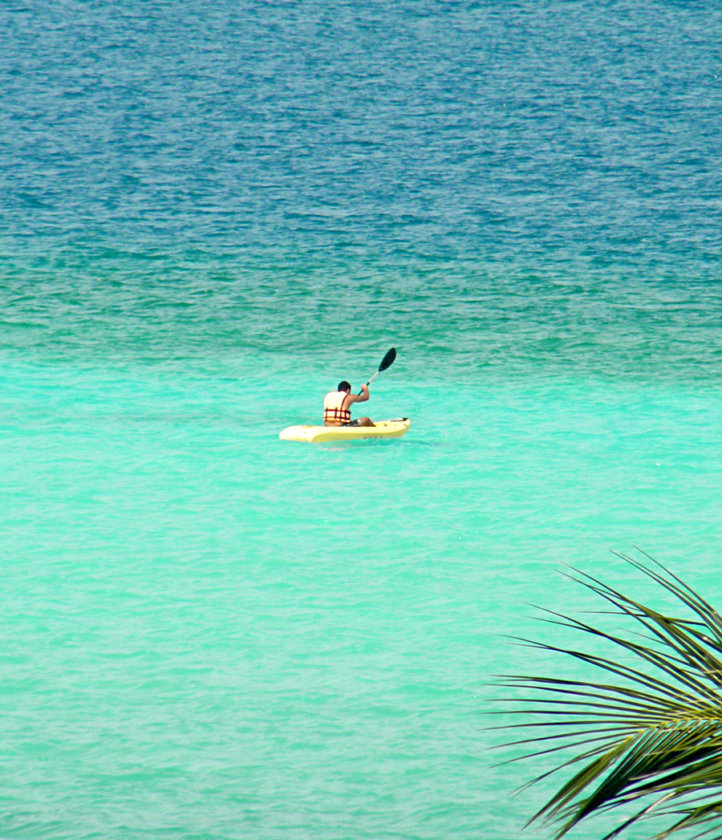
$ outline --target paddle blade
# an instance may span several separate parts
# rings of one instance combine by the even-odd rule
[[[396,357],[396,348],[391,348],[384,356],[380,364],[377,372],[373,374],[366,386],[370,385],[379,373],[387,369],[394,361]],[[363,389],[358,393],[363,395]]]
[[[382,360],[377,371],[381,372],[387,369],[395,361],[396,355],[396,348],[391,348],[385,355]]]

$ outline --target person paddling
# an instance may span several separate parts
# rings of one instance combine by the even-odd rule
[[[344,380],[340,382],[336,391],[331,391],[325,396],[323,405],[324,409],[324,426],[376,426],[367,416],[351,421],[351,407],[354,403],[367,401],[369,397],[369,390],[367,385],[362,385],[362,394],[351,394],[351,384]]]

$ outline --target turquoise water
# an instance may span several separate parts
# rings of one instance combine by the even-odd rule
[[[533,606],[573,609],[579,593],[556,572],[569,563],[631,587],[634,576],[611,552],[644,548],[719,604],[722,370],[720,12],[670,3],[294,3],[24,3],[0,8],[7,43],[0,65],[5,105],[0,114],[0,361],[0,504],[4,563],[0,596],[0,836],[18,838],[517,838],[546,790],[510,795],[532,770],[496,764],[487,714],[497,694],[491,674],[534,669],[538,663],[505,636],[557,632],[532,622]],[[365,382],[392,345],[399,357],[372,385],[371,417],[411,416],[412,428],[402,440],[312,447],[278,441],[280,428],[318,419],[323,395],[342,378]]]

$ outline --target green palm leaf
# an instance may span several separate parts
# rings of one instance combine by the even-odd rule
[[[512,698],[525,721],[504,728],[533,733],[506,744],[527,747],[525,758],[562,753],[561,761],[529,782],[533,784],[557,772],[573,771],[571,777],[529,821],[543,820],[556,825],[556,839],[591,814],[637,805],[638,810],[622,820],[604,839],[613,838],[650,813],[668,817],[669,827],[654,836],[660,840],[681,829],[699,829],[697,836],[722,836],[722,617],[701,596],[649,557],[646,562],[618,555],[671,594],[687,614],[681,617],[667,615],[631,598],[591,576],[574,570],[567,576],[605,601],[610,615],[630,623],[625,633],[604,630],[579,619],[545,610],[546,620],[612,645],[612,652],[606,657],[580,649],[556,647],[539,641],[520,640],[538,650],[564,654],[606,675],[604,681],[564,679],[538,675],[505,677],[503,684],[523,693]]]

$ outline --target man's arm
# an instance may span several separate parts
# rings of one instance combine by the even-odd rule
[[[351,404],[358,402],[366,402],[369,398],[369,391],[367,386],[368,385],[364,384],[361,386],[362,390],[362,394],[349,394],[347,399],[349,408]]]

